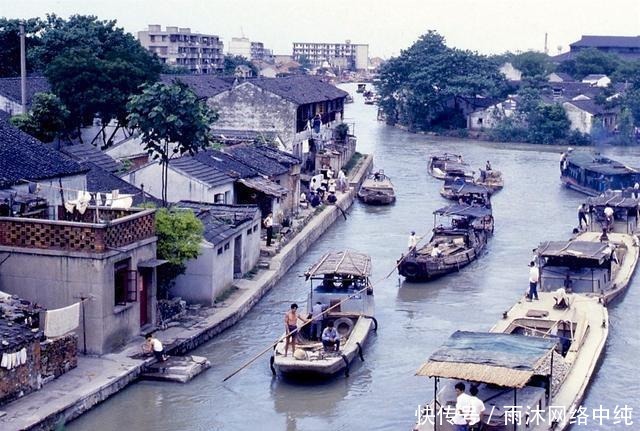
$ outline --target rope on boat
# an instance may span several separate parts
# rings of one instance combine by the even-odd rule
[[[358,354],[362,362],[363,361],[364,363],[364,359],[362,347],[360,343],[361,342],[356,342],[356,344],[358,348]]]
[[[341,356],[345,364],[345,377],[349,377],[349,363],[347,357],[343,354],[341,354]]]

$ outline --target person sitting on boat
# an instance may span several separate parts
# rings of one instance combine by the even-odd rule
[[[556,290],[556,295],[554,295],[555,303],[554,308],[557,309],[565,309],[569,308],[569,299],[566,293],[566,292],[565,288],[560,288]]]
[[[457,162],[461,164],[463,163],[463,159],[461,155],[458,155],[457,160],[459,161]]]
[[[327,202],[330,204],[334,204],[337,202],[337,198],[335,194],[335,191],[331,192],[329,192],[329,194],[327,197]]]
[[[442,252],[439,247],[439,244],[434,244],[433,248],[432,246],[431,257],[437,258],[441,256],[442,254]]]
[[[380,172],[375,172],[374,175],[374,180],[376,181],[380,181],[382,179],[381,176]]]
[[[485,169],[487,172],[492,171],[492,167],[490,162],[488,159],[485,166]]]
[[[340,337],[337,331],[334,327],[333,321],[329,321],[326,328],[322,331],[322,342],[325,351],[336,351],[336,352],[340,350]]]

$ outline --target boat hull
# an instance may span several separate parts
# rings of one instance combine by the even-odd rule
[[[361,352],[371,334],[375,329],[375,324],[372,318],[364,316],[359,316],[356,321],[350,334],[344,345],[341,345],[340,355],[328,356],[321,359],[310,360],[304,359],[299,360],[294,358],[290,355],[285,357],[280,353],[284,351],[284,341],[278,344],[275,349],[273,363],[275,370],[283,377],[296,380],[319,380],[328,379],[342,373],[347,373],[351,364]]]
[[[561,176],[561,181],[566,187],[587,195],[592,196],[598,196],[603,192],[596,190],[592,189],[588,187],[578,184],[574,179],[569,177]]]
[[[394,203],[396,199],[395,195],[381,193],[379,192],[374,192],[370,193],[359,193],[358,197],[362,202],[366,204],[377,205],[388,205]]]
[[[453,256],[448,256],[436,259],[429,256],[417,255],[409,255],[404,257],[398,267],[399,274],[405,277],[408,282],[420,282],[429,281],[460,270],[477,259],[486,244],[486,238],[475,247],[469,248]]]

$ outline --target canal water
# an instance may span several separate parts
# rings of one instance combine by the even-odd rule
[[[213,367],[187,385],[140,381],[66,426],[70,430],[118,431],[131,430],[275,430],[298,431],[329,430],[409,430],[414,422],[416,408],[433,397],[433,382],[413,375],[422,362],[455,330],[488,330],[523,294],[528,284],[528,266],[533,248],[543,240],[567,239],[577,222],[577,208],[584,196],[563,188],[559,180],[559,147],[484,143],[444,140],[408,133],[376,121],[376,106],[364,105],[361,94],[355,94],[355,85],[346,85],[356,101],[346,107],[345,120],[355,123],[359,151],[375,155],[375,169],[383,169],[396,186],[397,204],[385,207],[368,207],[356,202],[344,219],[332,226],[309,251],[242,321],[193,353],[208,357]],[[283,314],[291,302],[304,303],[308,289],[300,275],[326,251],[350,248],[371,254],[375,287],[376,315],[381,327],[365,348],[365,362],[355,361],[349,378],[340,377],[321,385],[294,384],[271,377],[268,354],[223,384],[222,379],[279,337],[283,330]],[[426,174],[427,155],[437,151],[459,152],[477,169],[489,159],[495,169],[503,171],[506,187],[492,198],[496,232],[481,258],[460,272],[426,284],[403,283],[395,272],[385,279],[406,247],[410,230],[427,236],[433,226],[432,211],[449,203],[438,195],[441,183]],[[610,419],[573,428],[588,430],[631,430],[640,428],[640,390],[636,360],[640,354],[639,327],[640,277],[635,277],[625,298],[610,308],[610,332],[604,358],[583,403],[589,414],[601,406],[610,412]],[[640,150],[618,148],[604,150],[606,154],[640,167]],[[615,408],[627,405],[633,409],[634,425],[615,423]]]

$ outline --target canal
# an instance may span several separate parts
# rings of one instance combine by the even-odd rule
[[[433,383],[427,379],[413,376],[418,367],[455,329],[488,330],[501,315],[522,296],[528,284],[528,264],[532,250],[542,240],[566,239],[577,222],[576,210],[584,196],[561,187],[559,179],[559,147],[482,143],[435,139],[389,127],[376,121],[376,106],[365,105],[354,84],[344,87],[354,95],[355,103],[347,105],[345,117],[356,124],[359,151],[375,154],[375,168],[383,169],[396,186],[397,204],[386,207],[366,207],[356,201],[345,219],[337,222],[242,321],[193,353],[210,358],[212,368],[187,385],[138,382],[68,425],[69,430],[119,431],[132,430],[279,430],[294,431],[333,430],[411,430],[416,408],[433,397]],[[283,314],[291,302],[304,303],[308,289],[300,275],[326,251],[350,248],[370,253],[373,264],[373,280],[379,280],[389,273],[406,246],[410,230],[428,236],[433,224],[432,211],[448,203],[439,196],[440,182],[426,175],[427,155],[437,151],[461,152],[476,169],[490,159],[494,169],[502,170],[506,187],[492,198],[496,231],[483,256],[464,270],[428,284],[404,284],[395,273],[375,285],[376,315],[381,327],[365,349],[365,362],[355,361],[349,378],[340,377],[325,384],[309,386],[285,382],[271,376],[268,354],[225,383],[221,380],[279,337],[283,330]],[[611,329],[603,360],[583,403],[589,414],[601,405],[611,413],[602,426],[592,420],[573,429],[596,430],[635,429],[614,421],[615,407],[632,406],[634,418],[640,411],[640,394],[636,364],[640,349],[639,325],[640,277],[635,277],[625,298],[610,308]],[[608,155],[640,166],[640,150],[617,148],[603,151]]]

